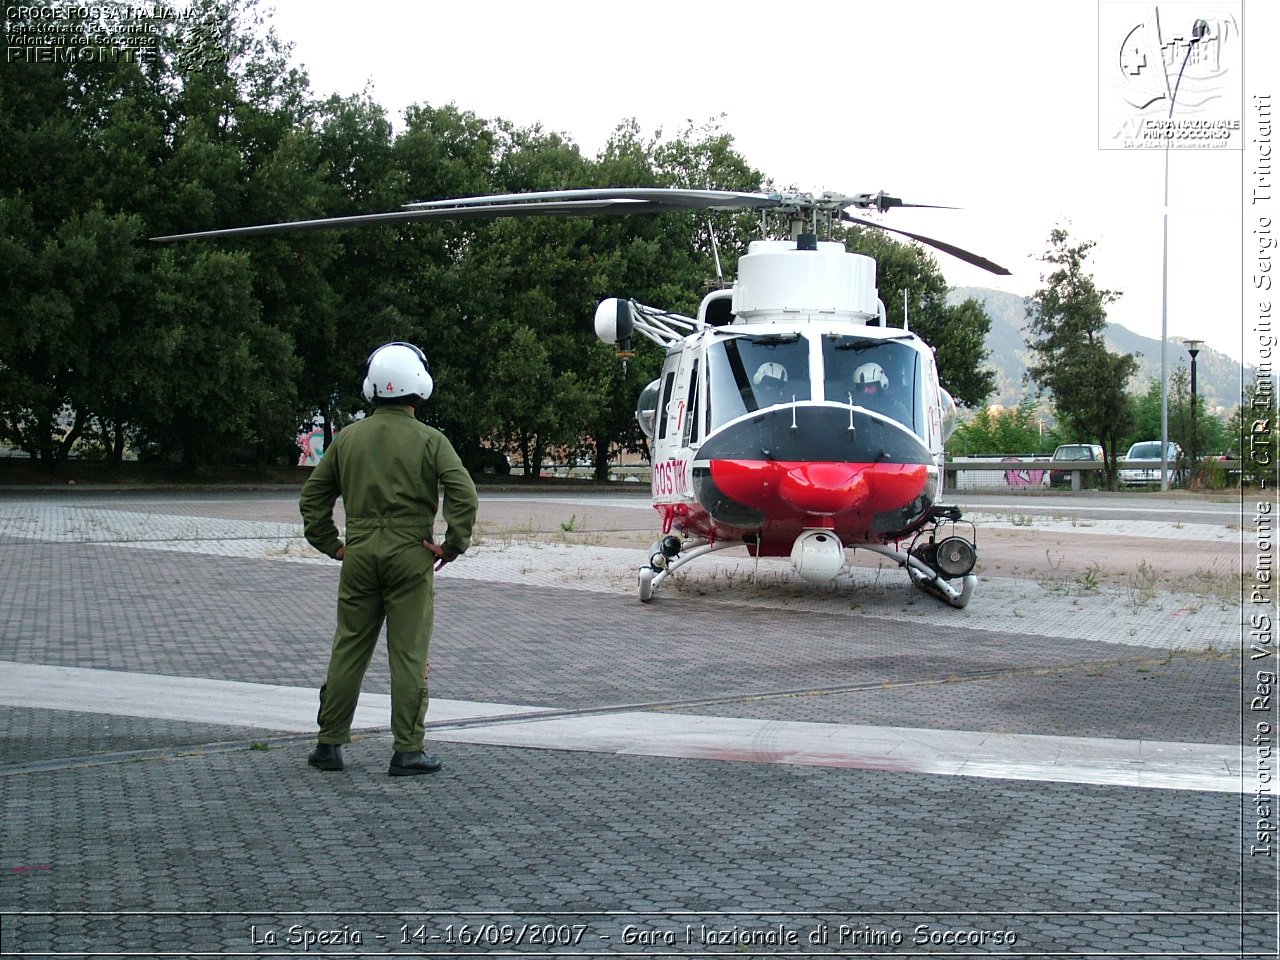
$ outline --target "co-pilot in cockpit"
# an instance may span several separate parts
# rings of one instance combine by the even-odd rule
[[[924,428],[921,399],[920,354],[906,342],[900,340],[844,335],[823,336],[824,387],[826,400],[847,403],[890,417],[922,437]]]

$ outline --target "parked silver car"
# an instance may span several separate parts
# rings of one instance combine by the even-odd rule
[[[1119,480],[1126,485],[1139,486],[1158,485],[1161,480],[1160,455],[1161,445],[1159,440],[1137,442],[1132,445],[1123,459],[1127,461],[1144,461],[1140,467],[1129,466],[1119,471]],[[1169,472],[1169,483],[1174,484],[1181,483],[1186,469],[1180,444],[1169,442],[1167,450],[1167,464]]]
[[[1104,459],[1102,446],[1096,444],[1073,443],[1058,445],[1052,456],[1052,461],[1081,461],[1101,463]],[[1072,475],[1074,471],[1050,469],[1050,487],[1072,487]],[[1087,489],[1095,485],[1097,481],[1097,473],[1082,471],[1081,487]]]

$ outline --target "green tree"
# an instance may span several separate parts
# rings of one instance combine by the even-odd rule
[[[1115,489],[1119,443],[1129,433],[1133,420],[1132,403],[1125,387],[1138,365],[1132,354],[1111,354],[1103,339],[1107,305],[1119,298],[1119,292],[1098,289],[1084,264],[1094,243],[1087,241],[1070,246],[1068,231],[1059,227],[1050,232],[1050,246],[1040,259],[1052,269],[1041,277],[1044,285],[1027,300],[1027,345],[1035,356],[1026,377],[1051,395],[1064,435],[1074,434],[1073,438],[1099,443],[1104,449],[1108,487]]]
[[[643,387],[658,375],[664,351],[638,334],[632,342],[633,357],[621,365],[615,349],[597,342],[590,321],[596,303],[604,297],[621,296],[691,316],[716,277],[711,239],[714,232],[722,259],[733,266],[739,250],[725,250],[726,240],[732,245],[739,225],[733,217],[704,218],[694,214],[666,214],[655,216],[593,218],[586,258],[590,313],[577,322],[583,381],[591,396],[579,449],[593,458],[595,478],[605,480],[615,448],[648,455],[648,445],[634,417],[635,403]],[[759,188],[760,176],[736,151],[731,138],[714,127],[687,130],[676,142],[644,137],[634,120],[621,123],[588,170],[590,186],[714,186],[751,191]]]
[[[253,0],[199,0],[181,23],[146,22],[159,36],[155,59],[76,59],[24,65],[0,75],[0,210],[6,249],[20,270],[5,273],[7,313],[0,321],[0,411],[5,436],[44,459],[63,458],[82,437],[118,461],[128,441],[192,462],[250,450],[255,457],[285,452],[300,414],[291,330],[307,329],[301,321],[328,292],[315,273],[324,256],[299,257],[297,247],[278,243],[242,244],[243,256],[230,256],[220,243],[163,250],[142,241],[155,234],[310,214],[321,207],[321,188],[306,77],[287,68],[282,44],[263,28]],[[85,24],[92,31],[126,29],[139,23],[139,8],[111,3],[113,15]],[[197,46],[207,54],[216,35],[220,55],[189,57]],[[217,384],[223,393],[208,395],[205,384]],[[241,411],[225,405],[239,396]]]
[[[382,308],[371,301],[362,339],[373,345],[387,339],[414,340],[426,350],[438,391],[430,402],[419,413],[446,433],[466,465],[475,472],[481,467],[484,444],[497,426],[489,391],[494,354],[506,337],[496,301],[507,289],[495,287],[486,266],[486,242],[493,223],[441,220],[394,228],[376,228],[393,243],[394,269],[382,273],[364,272],[360,282],[386,285]],[[499,125],[451,105],[440,107],[419,104],[406,110],[404,130],[394,139],[392,150],[397,175],[403,179],[404,201],[420,201],[492,193],[503,139]]]
[[[535,330],[523,325],[514,331],[509,340],[497,353],[493,369],[492,398],[500,419],[495,435],[501,446],[519,453],[525,477],[536,481],[548,447],[570,445],[578,438],[587,399],[578,376],[572,372],[556,375],[549,353]]]
[[[761,191],[766,185],[764,174],[752,166],[736,149],[732,135],[721,129],[721,116],[696,127],[691,121],[677,137],[662,140],[660,132],[650,146],[650,155],[660,186],[751,192]],[[760,220],[758,214],[747,210],[738,213],[702,211],[685,214],[666,214],[671,230],[689,239],[693,253],[703,267],[705,278],[715,277],[714,262],[719,259],[722,274],[729,279],[736,273],[737,258],[746,253],[751,240],[760,238]],[[681,309],[675,300],[664,300],[664,304],[673,309]]]
[[[163,455],[179,454],[186,467],[198,467],[228,459],[256,458],[291,446],[297,425],[296,383],[299,366],[290,336],[265,318],[254,294],[255,275],[249,254],[193,246],[162,254],[152,309],[157,320],[157,336],[145,354],[153,376],[141,386],[154,415],[148,434]]]
[[[959,456],[990,456],[1006,454],[1037,454],[1050,453],[1059,442],[1057,433],[1043,430],[1043,419],[1034,399],[1026,396],[1016,407],[1004,409],[984,408],[956,428],[947,444],[948,453]]]

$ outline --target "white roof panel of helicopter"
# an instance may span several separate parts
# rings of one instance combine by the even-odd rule
[[[733,311],[744,322],[767,321],[778,314],[815,313],[865,319],[877,317],[876,262],[865,255],[848,253],[840,242],[819,242],[816,250],[798,250],[796,241],[752,241],[748,254],[740,259],[733,297]]]

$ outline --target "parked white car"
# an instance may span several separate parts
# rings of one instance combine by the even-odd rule
[[[1121,483],[1133,486],[1159,485],[1161,478],[1161,445],[1159,440],[1137,442],[1132,445],[1123,459],[1127,461],[1143,461],[1142,465],[1138,467],[1129,466],[1120,470],[1118,476]],[[1182,450],[1179,444],[1170,441],[1167,450],[1167,462],[1169,473],[1169,483],[1174,484],[1181,483],[1185,471]]]

